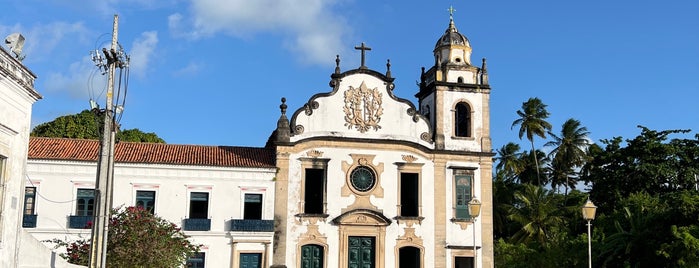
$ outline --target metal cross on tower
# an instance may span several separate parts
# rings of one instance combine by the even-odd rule
[[[361,50],[361,64],[360,69],[367,69],[367,67],[365,65],[365,52],[369,50],[371,50],[371,48],[366,46],[364,42],[363,43],[362,41],[361,46],[356,46],[355,49],[357,50]]]

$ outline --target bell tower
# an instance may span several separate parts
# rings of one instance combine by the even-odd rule
[[[474,66],[471,61],[472,48],[469,40],[457,30],[453,16],[454,9],[450,8],[450,19],[448,27],[444,33],[437,41],[433,50],[434,64],[427,72],[423,66],[419,92],[415,95],[418,99],[420,112],[429,119],[434,134],[433,138],[438,149],[478,152],[489,152],[491,148],[489,120],[489,99],[490,89],[485,58],[483,59],[480,67]]]

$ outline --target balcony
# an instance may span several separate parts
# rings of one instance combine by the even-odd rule
[[[254,232],[274,232],[274,220],[268,220],[246,219],[232,219],[231,222],[231,231]]]
[[[183,222],[183,230],[188,231],[209,231],[211,228],[211,220],[209,219],[191,218],[189,219],[184,219]]]
[[[71,215],[70,217],[69,215],[69,222],[68,227],[74,229],[90,229],[92,226],[93,216],[75,216]]]
[[[37,223],[37,215],[23,215],[22,227],[25,228],[35,228]]]

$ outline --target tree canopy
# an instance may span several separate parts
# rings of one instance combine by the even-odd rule
[[[183,265],[187,259],[198,251],[201,246],[193,244],[177,225],[154,215],[149,211],[141,207],[127,207],[113,210],[109,223],[107,253],[107,267],[161,268],[179,267]],[[87,265],[89,258],[90,240],[66,241],[55,239],[47,242],[56,243],[56,248],[65,247],[67,252],[59,255],[69,262],[80,265]]]
[[[577,120],[571,118],[562,124],[560,134],[549,131],[545,147],[550,149],[548,154],[533,147],[531,151],[520,151],[519,144],[509,143],[497,150],[493,188],[493,215],[495,243],[495,263],[497,267],[587,267],[587,222],[581,217],[581,207],[589,197],[598,207],[596,219],[592,221],[592,267],[699,267],[699,134],[687,139],[689,130],[652,130],[639,125],[640,134],[632,138],[615,137],[594,143],[587,138],[589,131]],[[521,125],[514,137],[522,138],[528,129],[522,125],[526,118],[526,110],[532,107],[547,107],[540,102],[528,106],[526,101],[512,126]],[[537,165],[541,165],[541,181],[536,180]],[[566,187],[566,195],[557,191],[560,186]],[[577,189],[584,183],[586,189]]]
[[[38,125],[31,131],[30,135],[34,137],[73,138],[82,139],[99,139],[101,134],[101,126],[103,123],[103,119],[90,110],[84,110],[77,114],[62,116],[58,117],[52,121]],[[154,133],[147,133],[143,132],[137,128],[117,131],[116,137],[118,141],[135,142],[166,143]]]

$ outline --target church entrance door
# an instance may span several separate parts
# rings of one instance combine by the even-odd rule
[[[348,237],[348,268],[375,268],[375,252],[376,248],[375,241],[375,237],[353,236]]]

